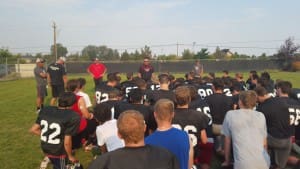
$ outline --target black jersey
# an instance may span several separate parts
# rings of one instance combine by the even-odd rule
[[[64,66],[61,64],[55,63],[53,63],[49,65],[47,69],[47,73],[49,74],[51,81],[51,85],[64,85],[64,83],[63,76],[66,75],[66,71]]]
[[[100,105],[103,104],[103,105],[107,105],[107,106],[111,111],[112,115],[111,113],[112,116],[110,117],[115,118],[115,107],[118,105],[123,103],[123,101],[117,100],[108,100],[108,101],[100,103]]]
[[[222,124],[224,119],[227,112],[227,111],[232,110],[233,106],[233,105],[231,97],[225,96],[224,94],[216,93],[215,94],[208,96],[205,99],[206,103],[208,104],[210,108],[213,121],[214,124]]]
[[[126,147],[115,150],[104,154],[95,159],[90,165],[87,169],[180,169],[179,163],[175,156],[166,149],[149,145],[146,145],[141,147]]]
[[[191,109],[185,108],[176,108],[175,111],[175,115],[172,122],[172,125],[176,128],[186,131],[189,135],[191,139],[191,141],[194,147],[194,159],[198,158],[199,154],[199,148],[201,141],[201,130],[205,130],[206,129],[208,125],[209,119],[204,113]]]
[[[41,143],[41,147],[44,153],[48,155],[58,156],[66,154],[64,146],[64,139],[65,135],[69,135],[72,136],[76,134],[77,133],[80,121],[80,116],[76,113],[71,110],[65,109],[59,109],[56,107],[51,107],[46,107],[42,109],[41,110],[37,118],[36,123],[36,124],[40,125],[41,129],[41,137],[40,135]]]
[[[162,90],[155,90],[148,94],[148,101],[149,101],[151,105],[153,105],[160,99],[168,99],[174,102],[175,102],[175,93],[173,91],[169,90],[164,90],[160,89]]]
[[[145,122],[146,122],[147,128],[146,133],[145,131],[146,137],[149,133],[149,130],[153,130],[152,131],[156,130],[157,126],[157,124],[154,118],[153,109],[152,111],[151,107],[143,105],[144,104],[132,104],[124,102],[123,103],[116,105],[114,109],[115,113],[115,119],[118,119],[119,115],[123,112],[127,110],[134,110],[138,111],[142,114],[143,114]]]
[[[295,135],[297,140],[300,140],[300,108],[300,102],[292,98],[286,97],[281,97],[281,99],[287,103],[289,112],[290,114],[290,119],[291,131],[291,135]]]
[[[274,98],[271,97],[258,105],[256,110],[261,112],[265,115],[267,127],[267,133],[276,138],[282,139],[289,138],[291,135],[290,118],[290,114],[288,110],[288,106],[284,100],[278,97]]]
[[[232,93],[230,87],[226,86],[223,88],[223,94],[225,94],[227,96],[231,97],[232,95]]]
[[[239,98],[239,94],[236,94],[231,97],[232,99],[233,107],[234,105],[235,109],[239,109],[239,103],[238,105]]]
[[[197,92],[202,99],[203,99],[208,96],[213,94],[212,85],[208,84],[201,84],[203,85],[199,85],[197,89]]]
[[[209,106],[203,99],[199,98],[195,100],[194,100],[189,104],[189,108],[203,113],[208,117],[209,121],[208,120],[208,125],[206,129],[207,137],[211,139],[213,138],[212,127],[212,117],[211,115]]]
[[[128,96],[129,92],[133,89],[138,88],[138,86],[132,81],[125,81],[120,84],[121,86],[121,90],[122,94],[126,100],[128,100]]]
[[[109,92],[113,90],[116,90],[116,88],[109,86],[105,83],[104,84],[97,86],[96,89],[95,94],[96,104],[101,104],[99,103],[105,102],[109,100]]]
[[[299,101],[300,101],[300,89],[296,88],[293,88],[290,94],[290,97]]]
[[[149,89],[153,91],[155,90],[159,90],[160,89],[160,85],[156,83],[150,82],[148,82],[147,85],[147,89]]]

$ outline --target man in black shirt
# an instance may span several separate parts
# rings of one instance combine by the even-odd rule
[[[123,82],[120,84],[121,88],[121,91],[123,96],[123,100],[126,100],[124,101],[128,100],[128,93],[129,93],[131,89],[138,88],[136,84],[134,82],[133,77],[133,73],[131,72],[127,72],[129,73],[126,73],[127,80]]]
[[[146,136],[152,133],[152,131],[156,130],[157,126],[156,122],[154,118],[153,109],[152,109],[148,106],[147,106],[142,103],[143,99],[143,91],[142,93],[141,89],[132,89],[129,94],[129,104],[128,102],[124,102],[117,105],[115,105],[114,113],[115,111],[114,118],[117,119],[118,119],[119,115],[123,112],[127,110],[135,110],[139,112],[144,115],[145,122],[147,126],[145,134]]]
[[[97,86],[96,85],[96,90],[95,94],[96,104],[101,104],[99,103],[105,102],[109,100],[109,92],[116,89],[116,85],[118,84],[119,78],[115,73],[109,73],[107,76],[107,82],[105,82]]]
[[[180,169],[179,163],[175,156],[165,149],[149,145],[145,145],[144,138],[144,133],[146,129],[146,124],[145,126],[143,115],[135,110],[129,110],[122,113],[119,117],[117,123],[118,133],[119,137],[125,141],[125,147],[104,154],[100,156],[91,163],[88,169],[121,169],[119,168],[128,169]]]
[[[65,90],[64,88],[67,81],[66,71],[64,65],[66,58],[64,57],[60,57],[56,62],[49,65],[47,69],[47,76],[48,82],[50,85],[52,89],[52,98],[50,104],[50,105],[55,106],[56,106],[56,101],[60,94],[64,92]]]
[[[151,92],[148,96],[149,102],[150,100],[150,105],[154,105],[159,99],[168,99],[174,102],[175,100],[175,96],[174,92],[169,90],[169,86],[170,82],[169,77],[167,74],[162,74],[160,75],[159,76],[159,82],[160,88],[159,90],[155,90]]]
[[[209,119],[203,112],[201,112],[191,109],[188,107],[191,100],[190,89],[186,86],[179,86],[181,87],[177,87],[175,91],[176,99],[177,106],[175,110],[175,115],[172,122],[173,127],[186,131],[189,135],[191,139],[191,141],[194,147],[194,165],[198,166],[196,168],[200,167],[200,160],[201,156],[200,151],[201,151],[200,146],[200,144],[206,144],[207,142],[207,138],[206,129],[208,125]]]
[[[210,108],[213,121],[212,120],[213,126],[212,125],[213,133],[216,137],[215,142],[215,146],[218,153],[223,154],[223,137],[221,136],[221,132],[222,124],[224,120],[227,111],[228,111],[233,109],[233,105],[231,97],[229,97],[224,94],[223,95],[224,84],[221,78],[215,78],[213,81],[213,88],[214,94],[210,95],[205,98],[206,103],[208,104]]]
[[[67,92],[62,94],[58,101],[58,107],[44,107],[40,112],[36,120],[36,122],[30,129],[31,133],[35,134],[40,136],[41,142],[41,147],[46,156],[50,159],[55,169],[65,169],[66,160],[70,160],[72,162],[77,162],[76,158],[72,154],[72,137],[77,133],[80,121],[80,116],[76,113],[70,110],[70,108],[76,101],[76,95],[70,92]]]
[[[191,101],[189,104],[189,108],[200,112],[205,114],[208,118],[209,119],[206,130],[205,129],[207,136],[207,142],[208,143],[204,144],[201,142],[199,142],[200,146],[199,144],[200,149],[199,162],[201,166],[202,169],[206,169],[210,168],[211,162],[213,158],[214,152],[214,142],[212,130],[212,117],[210,113],[210,109],[207,103],[198,95],[194,86],[189,86],[189,87],[191,94]]]
[[[154,69],[152,65],[150,63],[150,59],[149,57],[145,57],[143,61],[143,64],[139,67],[138,72],[138,77],[142,78],[143,79],[147,82],[151,81],[154,71]]]
[[[267,90],[263,87],[255,87],[255,91],[259,97],[257,99],[259,103],[257,107],[257,111],[261,112],[265,115],[267,126],[268,137],[267,138],[268,148],[270,152],[271,161],[271,165],[280,168],[285,168],[290,153],[291,147],[291,139],[290,141],[291,134],[290,115],[287,103],[282,98],[276,97],[274,98],[267,94]]]

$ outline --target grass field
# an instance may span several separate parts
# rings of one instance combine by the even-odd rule
[[[35,121],[37,115],[35,112],[35,101],[36,95],[35,86],[35,82],[33,78],[26,79],[11,81],[0,82],[0,108],[1,106],[0,115],[1,115],[0,122],[2,126],[0,129],[0,169],[35,169],[39,168],[40,161],[43,159],[43,155],[40,149],[39,137],[31,135],[28,131],[31,126]],[[280,79],[292,81],[294,88],[300,88],[300,72],[289,72],[269,71],[273,80]],[[85,77],[87,81],[86,91],[93,97],[93,80],[86,74],[82,74],[80,75],[69,75],[69,79],[80,77]],[[92,158],[90,154],[80,150],[75,154],[80,160],[82,164],[86,167]],[[45,102],[47,106],[48,102],[49,104],[50,97],[48,96]],[[244,73],[244,78],[248,77],[248,72]],[[214,168],[218,168],[218,163],[214,163]],[[182,76],[182,74],[175,74],[176,77]],[[219,72],[216,76],[220,76]]]

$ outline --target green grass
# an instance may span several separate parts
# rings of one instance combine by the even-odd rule
[[[36,91],[35,90],[35,82],[33,78],[29,78],[27,79],[23,79],[12,81],[0,82],[0,108],[1,106],[0,115],[1,115],[0,122],[1,126],[0,131],[0,164],[2,169],[34,169],[39,168],[40,161],[43,159],[43,155],[40,149],[40,144],[39,137],[30,134],[28,131],[31,126],[35,121],[36,117],[35,108]],[[273,80],[282,79],[291,81],[294,87],[300,88],[300,72],[291,72],[269,71]],[[93,80],[86,74],[82,74],[80,75],[70,75],[69,78],[85,77],[87,81],[86,90],[93,99]],[[85,168],[92,159],[91,154],[80,150],[76,154]],[[214,168],[218,168],[218,162],[214,162]],[[45,102],[47,104],[49,103],[50,97],[48,96]],[[244,72],[244,78],[246,79],[248,72]],[[176,74],[175,77],[184,76],[181,74]],[[217,73],[217,77],[221,75],[221,73]],[[230,76],[234,76],[233,72]],[[124,74],[122,78],[124,80]]]

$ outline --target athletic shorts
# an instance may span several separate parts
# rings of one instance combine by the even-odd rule
[[[213,157],[214,151],[214,143],[209,143],[209,142],[205,144],[201,143],[197,143],[200,144],[200,152],[198,157],[197,158],[198,163],[202,164],[206,164],[210,165]]]
[[[51,85],[52,89],[52,97],[57,98],[58,97],[65,91],[64,86],[65,85]]]
[[[37,97],[43,98],[47,96],[47,91],[46,86],[38,86],[36,87],[37,89]]]

